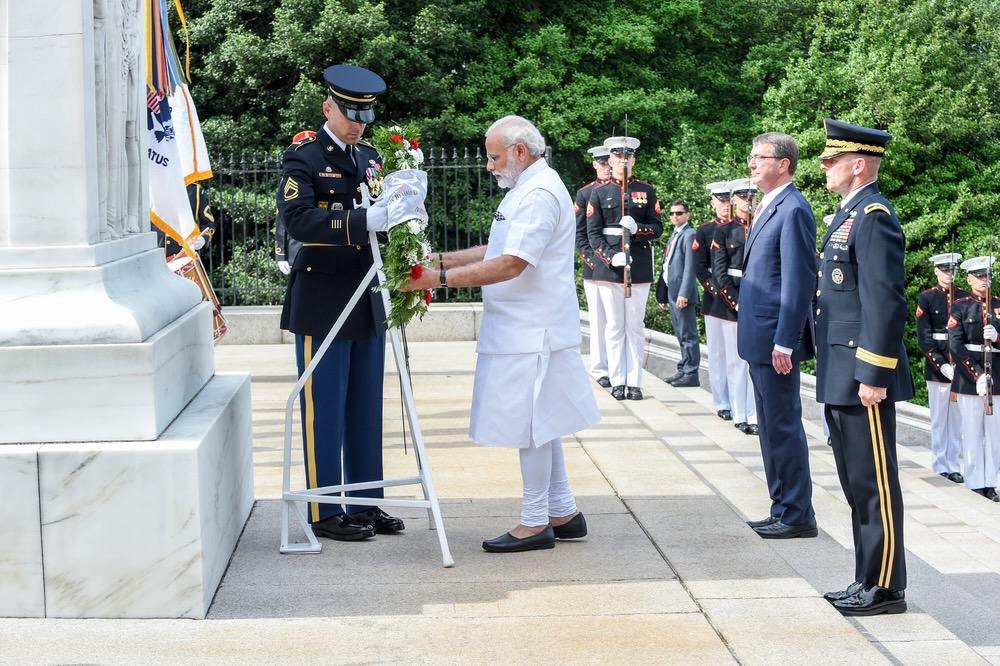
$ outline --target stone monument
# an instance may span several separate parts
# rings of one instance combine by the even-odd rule
[[[214,374],[211,311],[193,283],[170,273],[149,226],[144,154],[145,74],[142,0],[0,0],[0,488],[4,489],[0,510],[0,617],[204,617],[251,508],[253,498],[249,386],[247,374]]]

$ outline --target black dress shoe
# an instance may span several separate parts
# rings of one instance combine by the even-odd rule
[[[752,436],[757,436],[759,433],[759,429],[757,424],[748,424],[746,428],[742,431],[746,434]]]
[[[745,422],[740,422],[738,423],[734,423],[734,427],[742,432],[745,432],[745,428],[749,425]]]
[[[586,521],[582,512],[578,512],[570,521],[558,526],[552,525],[555,539],[572,539],[581,538],[587,535],[588,531]]]
[[[845,616],[868,616],[882,614],[895,614],[904,613],[907,609],[904,592],[891,590],[876,586],[866,589],[862,589],[852,595],[842,599],[831,601],[832,605]]]
[[[627,387],[627,393],[626,395],[628,400],[643,400],[643,395],[640,388],[636,387]]]
[[[350,520],[360,523],[367,523],[371,525],[377,534],[391,534],[403,531],[405,528],[404,522],[400,519],[389,515],[377,507],[373,507],[366,511],[349,515]]]
[[[986,487],[979,489],[974,489],[973,492],[975,492],[994,502],[1000,502],[1000,497],[994,487]]]
[[[767,518],[759,520],[754,520],[746,521],[746,524],[752,528],[756,528],[765,526],[770,525],[779,520],[776,516],[768,516]]]
[[[671,383],[677,380],[683,376],[683,373],[680,371],[678,371],[669,377],[664,379],[664,382]]]
[[[625,400],[626,398],[625,389],[627,388],[623,385],[613,387],[611,391],[611,395],[614,399],[619,400]]]
[[[863,590],[863,583],[858,581],[854,581],[844,590],[824,593],[823,598],[832,603],[836,601],[842,600],[854,595]]]
[[[697,374],[693,373],[686,375],[670,383],[673,387],[697,387],[701,385]]]
[[[519,552],[533,550],[555,548],[555,539],[553,527],[549,524],[538,534],[522,539],[516,538],[508,532],[492,539],[483,541],[482,548],[488,552]]]
[[[814,519],[808,523],[801,525],[788,525],[778,520],[768,525],[766,525],[753,529],[762,539],[813,538],[818,535],[818,529]]]
[[[940,476],[948,480],[958,484],[964,483],[964,478],[961,473],[955,472],[950,473],[942,472],[941,471]]]
[[[732,415],[731,410],[721,410],[717,411],[717,415],[722,419],[726,421],[732,420]]]
[[[312,524],[312,530],[315,536],[342,541],[356,541],[370,538],[375,535],[375,528],[371,523],[356,521],[343,514],[339,514]]]
[[[598,385],[606,389],[611,387],[611,382],[608,376],[601,376],[596,381]]]

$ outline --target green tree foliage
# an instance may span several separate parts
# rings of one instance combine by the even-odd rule
[[[886,128],[895,134],[881,172],[881,188],[895,206],[907,234],[908,299],[913,307],[919,291],[934,282],[927,256],[947,250],[955,234],[955,249],[968,257],[985,251],[1000,205],[1000,4],[995,0],[800,0],[727,2],[723,0],[652,0],[548,2],[501,0],[190,0],[184,5],[191,23],[193,88],[212,151],[269,150],[283,147],[294,132],[319,125],[323,67],[341,61],[367,66],[382,74],[391,89],[379,107],[380,119],[421,125],[429,146],[478,146],[490,121],[514,112],[535,120],[554,149],[557,167],[571,186],[593,177],[582,150],[625,128],[643,141],[635,174],[654,183],[664,204],[678,197],[690,201],[696,221],[710,217],[704,183],[746,175],[744,158],[755,133],[780,130],[797,136],[803,157],[797,179],[819,218],[835,209],[837,198],[826,190],[816,156],[824,143],[821,122],[825,115]],[[911,363],[919,370],[912,315],[908,324]]]

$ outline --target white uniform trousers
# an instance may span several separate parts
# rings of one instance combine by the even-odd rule
[[[569,486],[562,445],[559,437],[540,445],[520,449],[520,462],[523,484],[521,524],[530,527],[545,526],[549,521],[549,516],[560,517],[572,514],[577,510],[573,494]]]
[[[589,334],[590,372],[594,380],[608,375],[608,362],[605,342],[606,326],[606,320],[604,310],[600,300],[601,296],[596,284],[593,280],[583,280],[586,301],[588,310]]]
[[[733,419],[734,423],[742,423],[757,424],[756,402],[749,373],[749,365],[739,355],[737,349],[737,323],[719,319],[724,345],[726,375]]]
[[[997,486],[998,468],[1000,462],[1000,409],[995,409],[994,415],[986,416],[983,397],[959,394],[958,403],[961,416],[961,435],[965,464],[964,478],[966,486],[973,490]]]
[[[951,473],[960,472],[961,448],[961,418],[958,403],[950,401],[951,383],[927,381],[931,429],[932,470],[936,473]]]
[[[711,316],[704,317],[708,353],[709,375],[709,381],[713,399],[713,404],[716,411],[731,410],[732,406],[726,377],[725,350],[725,343],[722,330],[724,320]]]
[[[601,281],[596,283],[604,310],[607,324],[605,342],[607,351],[609,375],[612,386],[626,386],[640,388],[645,349],[644,324],[645,309],[650,287],[649,283],[633,284],[630,298],[625,299],[623,285]]]

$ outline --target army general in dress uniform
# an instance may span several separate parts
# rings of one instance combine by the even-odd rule
[[[655,189],[647,182],[631,177],[639,140],[632,137],[610,137],[603,143],[611,154],[612,179],[591,190],[586,216],[589,242],[597,260],[593,272],[607,321],[606,342],[612,396],[617,399],[642,400],[641,381],[643,368],[645,340],[644,327],[645,306],[654,277],[653,244],[662,233],[660,206]],[[631,236],[630,244],[632,293],[628,299],[624,294],[623,277],[626,260],[623,244],[623,229],[628,229]]]
[[[305,136],[285,150],[277,197],[278,212],[290,237],[302,243],[292,265],[280,325],[295,334],[297,367],[301,376],[373,263],[368,231],[387,231],[390,226],[384,196],[365,209],[362,191],[382,161],[374,148],[360,140],[367,124],[374,120],[375,99],[387,89],[383,80],[371,71],[349,65],[333,65],[323,72],[328,96],[322,107],[327,121],[311,136]],[[385,342],[385,317],[381,295],[368,290],[357,303],[304,387],[301,402],[307,487],[312,488],[382,480],[382,407]],[[311,503],[308,515],[315,535],[340,540],[358,540],[403,530],[403,522],[374,507]],[[384,497],[380,488],[349,493],[360,497]]]
[[[824,595],[844,615],[868,615],[904,612],[906,579],[902,500],[897,468],[895,402],[911,399],[914,394],[903,338],[908,311],[904,289],[904,233],[892,207],[879,191],[877,179],[881,159],[891,136],[886,132],[828,119],[824,122],[828,142],[820,157],[828,188],[843,198],[822,242],[816,306],[817,362],[817,400],[824,403],[839,479],[851,510],[856,563],[854,580],[846,589]]]

